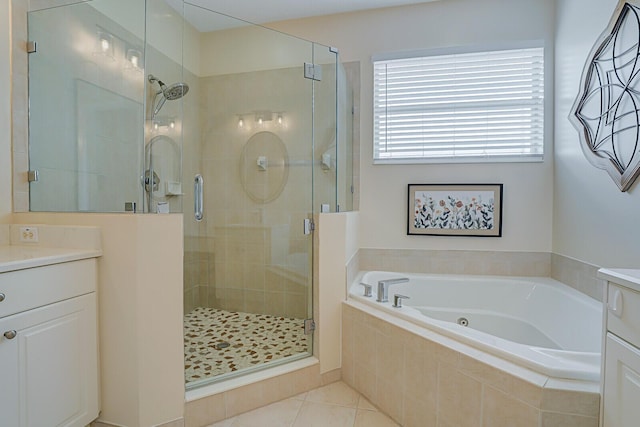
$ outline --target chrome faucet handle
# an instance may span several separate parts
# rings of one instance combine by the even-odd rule
[[[394,302],[393,307],[396,308],[402,308],[402,299],[410,299],[410,297],[408,296],[403,295],[399,294],[394,294],[394,299],[393,297]]]
[[[366,297],[372,297],[372,285],[366,283],[360,282],[359,284],[363,286],[364,286],[364,292],[363,296]]]

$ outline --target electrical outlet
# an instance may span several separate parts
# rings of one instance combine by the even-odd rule
[[[32,243],[37,243],[38,241],[38,228],[36,227],[20,227],[20,240],[21,242]]]

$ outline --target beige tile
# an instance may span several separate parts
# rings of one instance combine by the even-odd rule
[[[319,365],[314,365],[298,371],[296,371],[294,379],[294,390],[296,394],[311,390],[316,388],[321,385],[321,379],[319,369]]]
[[[304,318],[307,317],[307,302],[308,298],[306,294],[301,294],[291,293],[285,292],[284,297],[284,312],[286,317]]]
[[[398,328],[391,328],[390,334],[376,333],[375,340],[376,376],[381,379],[387,382],[396,382],[404,376],[404,341],[403,337],[399,332]]]
[[[598,427],[600,421],[595,417],[586,417],[578,415],[567,414],[548,412],[542,412],[541,417],[541,427]]]
[[[356,415],[354,427],[399,427],[399,425],[392,420],[381,412],[366,410],[358,409]]]
[[[447,425],[454,425],[460,427],[476,427],[481,417],[481,384],[477,381],[459,372],[453,367],[444,363],[440,363],[439,370],[437,406],[438,422]]]
[[[482,423],[483,427],[539,427],[539,411],[517,400],[512,398],[506,394],[491,387],[485,386],[484,388],[482,416]]]
[[[223,297],[224,303],[224,309],[231,311],[244,311],[244,291],[236,289],[221,289]]]
[[[284,309],[285,305],[283,292],[265,292],[265,310],[266,314],[280,316],[284,316]]]
[[[341,380],[342,376],[342,373],[340,368],[338,368],[321,374],[321,380],[323,385],[327,385]]]
[[[225,405],[227,416],[234,416],[265,405],[267,402],[264,397],[263,392],[264,384],[260,382],[237,388],[226,392],[225,393]]]
[[[233,422],[229,427],[253,427],[257,426],[264,427],[287,427],[291,426],[303,405],[303,401],[292,399],[287,399],[237,416]]]
[[[377,408],[368,400],[363,396],[359,396],[359,399],[357,407],[358,409],[369,410],[377,410]]]
[[[226,417],[224,398],[223,393],[192,401],[187,403],[185,409],[185,427],[201,427],[222,420]]]
[[[404,401],[402,391],[402,385],[400,381],[387,382],[379,378],[377,384],[377,396],[374,401],[381,411],[390,416],[394,420],[401,424],[403,423],[403,407]]]
[[[218,422],[217,422],[206,427],[232,427],[232,425],[236,418],[234,417],[235,418],[231,418]]]
[[[337,382],[309,391],[306,401],[311,402],[330,404],[355,408],[358,406],[359,394],[343,382]]]
[[[321,403],[309,402],[304,402],[292,427],[352,427],[354,423],[356,414],[356,409],[341,406],[329,405]]]
[[[244,293],[245,302],[244,311],[250,313],[265,313],[265,297],[264,292],[260,291],[252,290],[245,290]]]
[[[292,397],[294,399],[303,401],[307,399],[306,398],[308,394],[308,392],[304,392],[299,394],[298,394]]]
[[[438,362],[445,363],[452,366],[457,367],[459,364],[461,354],[456,351],[440,344],[427,340],[425,340],[424,343],[427,354],[434,356]]]
[[[264,386],[263,391],[265,395],[265,403],[267,404],[293,397],[295,393],[293,386],[293,376],[296,373],[294,372],[288,374],[282,375],[267,379],[263,381]]]
[[[502,391],[511,396],[537,408],[540,408],[542,397],[542,388],[515,377],[505,372],[474,359],[465,355],[460,355],[459,371],[483,383]]]
[[[429,347],[423,338],[417,336],[413,336],[406,340],[404,358],[405,367],[404,376],[404,394],[411,396],[420,396],[422,400],[431,405],[435,405],[437,390],[438,367],[437,356],[427,350]]]
[[[374,373],[369,371],[360,365],[359,362],[355,362],[354,379],[355,389],[357,390],[369,400],[376,404],[377,402],[377,395],[376,391],[377,389],[376,378]]]
[[[404,413],[403,422],[403,427],[416,427],[435,426],[437,417],[436,414],[436,403],[425,401],[418,395],[405,395],[403,409]]]
[[[572,391],[560,390],[546,388],[543,389],[542,406],[542,410],[557,412],[569,413],[591,417],[599,417],[600,395],[597,393],[588,393]]]
[[[265,267],[262,265],[251,265],[251,267],[248,271],[245,278],[247,281],[247,289],[265,291]]]
[[[355,388],[354,377],[354,363],[352,357],[343,354],[342,360],[341,379],[348,385]]]
[[[376,332],[374,329],[360,322],[356,322],[356,330],[359,332],[355,335],[354,360],[359,366],[371,372],[376,373],[376,357],[374,356],[377,350],[375,346]],[[356,367],[356,374],[358,370]]]

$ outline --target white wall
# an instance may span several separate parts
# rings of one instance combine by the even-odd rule
[[[10,33],[11,26],[10,19],[11,15],[10,10],[10,6],[11,0],[0,0],[0,86],[5,88],[5,95],[0,98],[0,222],[8,222],[12,208],[12,187],[11,189],[12,175],[11,126],[11,96],[6,96],[9,92],[6,89],[11,87],[10,60],[10,44],[11,40]]]
[[[557,5],[556,74],[556,127],[555,140],[556,148],[553,250],[557,253],[601,266],[612,267],[637,267],[640,256],[640,227],[637,222],[640,217],[640,189],[637,181],[627,193],[620,192],[607,173],[594,167],[587,161],[580,148],[577,131],[572,127],[567,118],[578,91],[581,73],[588,55],[594,43],[606,26],[617,4],[616,0],[560,0]]]
[[[285,32],[339,48],[342,62],[361,61],[361,143],[360,246],[379,248],[461,249],[527,251],[551,251],[553,176],[552,141],[553,119],[552,115],[554,2],[550,0],[448,0],[417,5],[274,23],[268,26]],[[519,40],[544,40],[546,49],[547,92],[545,142],[546,158],[544,163],[465,165],[372,165],[372,76],[371,55],[384,52],[454,46],[487,45]],[[406,236],[406,201],[407,183],[443,183],[504,183],[504,207],[503,238],[494,239]]]

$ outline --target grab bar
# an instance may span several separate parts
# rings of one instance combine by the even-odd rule
[[[194,182],[194,215],[196,221],[201,221],[203,218],[203,178],[201,174],[196,174]]]

